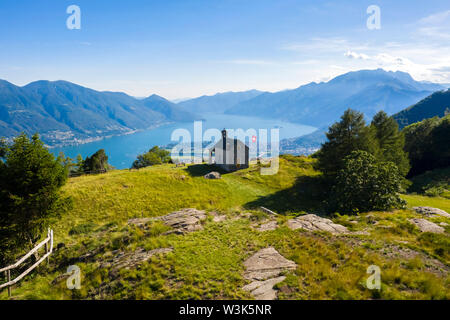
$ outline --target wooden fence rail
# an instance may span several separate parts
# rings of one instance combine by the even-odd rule
[[[4,271],[7,283],[5,283],[0,285],[0,290],[6,287],[8,288],[8,295],[11,296],[11,286],[17,283],[39,265],[46,259],[48,260],[49,257],[53,251],[53,230],[48,229],[47,238],[45,239],[15,263],[7,267],[0,269],[0,274]],[[46,254],[42,257],[30,267],[19,275],[15,279],[11,280],[11,270],[16,269],[32,255],[38,251],[38,250],[44,246],[45,246]]]

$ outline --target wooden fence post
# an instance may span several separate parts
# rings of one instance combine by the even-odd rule
[[[11,280],[10,270],[7,270],[7,282],[10,282]],[[8,297],[11,297],[11,286],[8,286]]]
[[[50,243],[46,242],[45,247],[46,254],[48,254],[49,250],[49,244]],[[47,237],[50,237],[50,229],[48,229]],[[49,255],[47,258],[47,266],[49,263]]]
[[[14,285],[34,269],[47,259],[47,263],[49,264],[49,257],[53,250],[53,244],[54,239],[53,235],[53,231],[49,227],[48,231],[47,238],[42,241],[15,263],[9,266],[4,268],[0,268],[0,276],[3,271],[7,282],[3,284],[0,284],[0,289],[8,287],[8,296],[11,297],[12,295],[12,285]],[[35,254],[45,245],[46,254],[38,259],[39,260],[26,270],[24,271],[11,282],[11,270],[18,267],[27,259],[33,254]]]

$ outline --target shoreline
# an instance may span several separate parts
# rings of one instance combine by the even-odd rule
[[[143,129],[139,129],[131,130],[121,133],[114,134],[110,134],[105,136],[92,137],[84,139],[75,139],[69,142],[52,145],[44,144],[45,147],[50,150],[59,148],[70,147],[78,146],[100,141],[115,137],[131,135],[137,133],[150,130],[153,130],[163,126],[168,125],[176,123],[172,121],[170,122],[165,122],[154,125]]]

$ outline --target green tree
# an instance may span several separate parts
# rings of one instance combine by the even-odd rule
[[[373,210],[378,210],[382,211],[397,208],[403,208],[406,203],[398,196],[401,189],[402,177],[397,168],[392,162],[378,162],[374,156],[364,151],[354,151],[349,156],[344,159],[344,166],[337,175],[336,182],[333,188],[332,197],[332,203],[335,210],[345,213],[352,213],[365,212]]]
[[[372,129],[366,126],[363,113],[348,109],[344,113],[340,121],[332,125],[326,134],[328,141],[323,144],[321,150],[317,153],[318,161],[318,167],[326,176],[333,177],[344,167],[344,158],[349,155],[352,151],[361,150],[367,151],[373,154],[378,152],[376,143],[374,141],[374,134]]]
[[[435,159],[440,157],[439,156],[445,148],[449,149],[449,145],[433,143],[432,132],[441,124],[442,120],[437,117],[433,117],[405,127],[402,131],[405,137],[405,150],[409,155],[411,165],[411,169],[408,176],[413,176],[435,168]],[[432,152],[433,146],[436,150]],[[438,133],[438,137],[442,135]]]
[[[24,249],[33,247],[43,231],[47,228],[51,219],[57,216],[71,204],[70,199],[62,197],[61,188],[65,183],[68,175],[68,169],[45,148],[37,134],[30,140],[24,133],[15,138],[12,144],[7,146],[3,143],[0,164],[0,262],[6,262],[12,259],[14,255]]]
[[[430,154],[431,162],[430,160],[431,167],[430,169],[450,167],[450,115],[449,115],[442,118],[438,126],[437,126],[431,131],[430,136],[431,141]]]
[[[73,171],[73,167],[76,165],[73,163],[73,159],[69,158],[71,157],[66,157],[64,153],[61,151],[58,156],[57,159],[65,168],[67,168],[69,174]]]
[[[106,154],[104,149],[100,149],[90,157],[86,157],[86,158],[83,163],[83,172],[102,172],[110,169],[111,167],[108,163],[108,157]]]
[[[374,117],[371,123],[371,126],[374,130],[375,136],[378,143],[380,160],[393,162],[398,168],[401,175],[406,176],[410,169],[408,154],[404,151],[405,141],[404,135],[399,131],[398,124],[393,118],[388,116],[384,111],[379,111]]]
[[[76,158],[76,161],[73,167],[72,166],[72,170],[71,174],[76,174],[74,175],[82,174],[83,172],[84,164],[84,160],[81,155],[82,154],[78,154]]]
[[[162,149],[161,149],[157,146],[155,146],[146,153],[141,155],[138,155],[137,160],[134,161],[132,167],[133,168],[137,169],[149,166],[161,164],[166,163],[170,163],[171,161],[170,152],[166,150]]]

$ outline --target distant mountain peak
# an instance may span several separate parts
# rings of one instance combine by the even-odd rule
[[[254,98],[244,101],[229,109],[226,113],[246,115],[257,115],[264,117],[273,118],[316,126],[324,126],[336,121],[346,109],[351,108],[364,112],[370,119],[378,110],[384,110],[390,115],[422,99],[433,92],[444,89],[439,84],[429,83],[424,83],[414,80],[408,73],[400,71],[389,71],[379,68],[372,70],[363,70],[347,72],[336,77],[327,82],[316,83],[312,82],[295,89],[272,93],[261,94]]]
[[[238,92],[233,92],[233,91],[217,93],[213,95],[205,95],[177,103],[180,107],[186,110],[201,114],[202,113],[207,113],[211,112],[222,113],[236,105],[244,101],[251,99],[265,93],[254,89],[246,91]]]
[[[38,131],[47,145],[56,145],[76,143],[84,141],[146,129],[165,122],[182,121],[192,121],[197,118],[194,114],[182,110],[176,105],[154,94],[150,100],[139,100],[121,92],[96,91],[64,80],[53,81],[39,80],[20,87],[5,81],[0,81],[0,137],[12,137],[22,132],[32,134]]]

